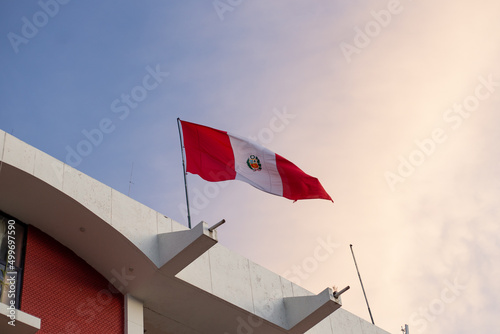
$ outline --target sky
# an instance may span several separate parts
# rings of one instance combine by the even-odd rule
[[[282,0],[87,1],[63,0],[20,1],[4,0],[0,4],[0,126],[1,129],[186,226],[185,197],[177,118],[246,136],[290,160],[307,173],[318,178],[336,203],[320,200],[292,201],[260,191],[240,181],[209,183],[192,174],[187,176],[193,224],[202,221],[213,224],[224,218],[228,222],[218,229],[219,243],[318,294],[327,287],[352,287],[342,296],[343,308],[370,321],[349,245],[353,247],[375,323],[393,334],[408,323],[411,333],[457,333],[488,332],[499,326],[500,262],[499,206],[500,190],[499,120],[500,94],[500,2],[492,0],[465,1],[359,0],[349,2]]]

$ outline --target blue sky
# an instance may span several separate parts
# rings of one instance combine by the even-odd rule
[[[317,177],[335,201],[291,201],[263,193],[241,182],[210,184],[188,174],[194,220],[214,223],[223,218],[229,222],[219,229],[220,243],[317,293],[330,285],[353,287],[343,298],[345,308],[369,320],[349,249],[353,243],[376,323],[394,334],[407,322],[414,333],[425,333],[486,331],[498,324],[499,273],[498,200],[500,195],[498,135],[500,30],[498,20],[499,4],[486,0],[473,3],[359,0],[348,4],[338,1],[220,0],[218,13],[213,1],[150,1],[136,2],[44,0],[19,2],[10,0],[0,3],[0,128],[68,164],[68,150],[85,152],[76,168],[127,195],[148,206],[185,224],[183,179],[176,117],[250,137],[298,165],[307,173]],[[329,256],[317,258],[318,246]],[[95,134],[89,147],[85,133]]]

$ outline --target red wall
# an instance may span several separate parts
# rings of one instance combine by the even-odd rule
[[[87,333],[122,334],[124,330],[123,295],[109,284],[107,280],[73,252],[59,243],[54,239],[36,228],[29,226],[28,230],[21,302],[21,310],[36,317],[41,318],[41,329],[37,334],[82,334]]]

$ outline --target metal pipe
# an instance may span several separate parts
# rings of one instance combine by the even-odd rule
[[[208,229],[211,233],[212,232],[217,228],[226,222],[225,219],[223,219]]]
[[[335,299],[336,297],[336,299],[345,292],[350,289],[350,286],[348,286],[343,289],[337,292],[336,290],[333,295]]]

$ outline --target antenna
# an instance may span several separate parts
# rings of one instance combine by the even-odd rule
[[[131,195],[130,194],[131,185],[135,183],[132,182],[132,177],[134,165],[134,161],[132,164],[130,178],[129,183],[129,187],[127,196]]]
[[[373,325],[375,325],[372,315],[369,305],[364,288],[359,271],[354,254],[352,246],[353,246],[351,243],[350,247],[351,251],[354,261],[358,275],[361,285],[362,289],[365,299],[368,309],[371,320]]]

